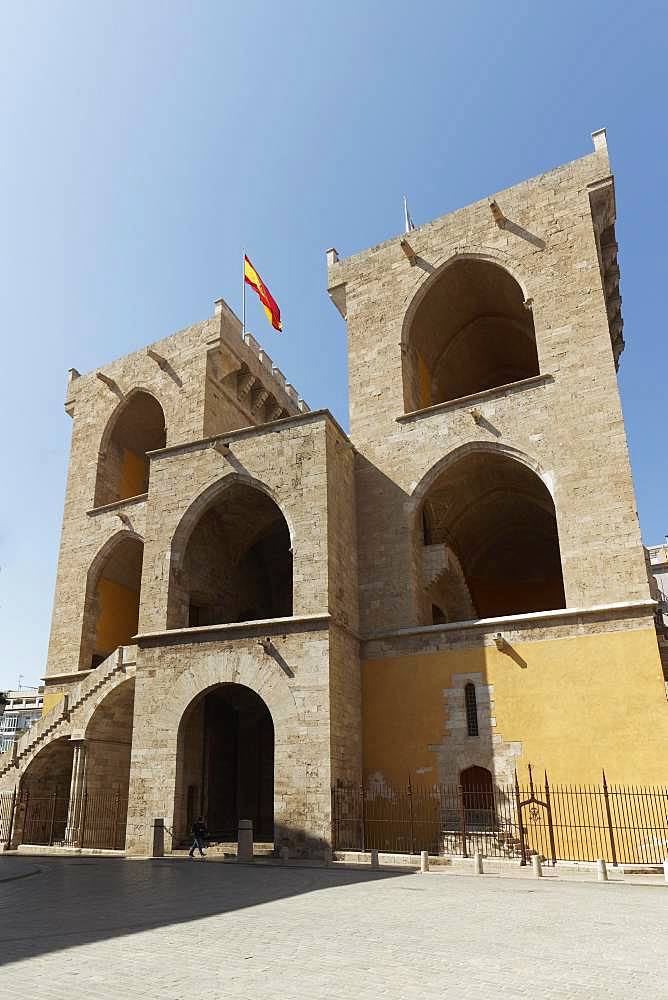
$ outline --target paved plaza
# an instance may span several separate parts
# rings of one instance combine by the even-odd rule
[[[658,998],[666,996],[668,885],[506,877],[257,865],[180,860],[128,861],[102,858],[0,857],[0,973],[3,995],[54,1000],[125,998],[176,1000],[271,997],[275,1000],[320,1000],[324,998],[403,998],[475,1000],[595,998]]]

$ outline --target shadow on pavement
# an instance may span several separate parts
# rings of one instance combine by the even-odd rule
[[[16,872],[16,865],[7,865],[15,859],[0,858],[0,966],[52,952],[166,926],[186,923],[210,916],[330,888],[410,875],[411,871],[356,871],[325,868],[257,866],[168,860],[126,861],[122,859],[41,857],[29,866],[40,869],[36,877],[3,880],[3,873]]]

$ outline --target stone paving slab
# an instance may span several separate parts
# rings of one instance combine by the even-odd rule
[[[40,870],[36,865],[14,857],[4,857],[0,856],[0,882],[6,882],[24,878],[34,875],[39,874]]]
[[[102,1000],[130,997],[142,1000],[228,1000],[270,995],[275,1000],[378,998],[438,1000],[451,995],[461,1000],[517,1000],[523,998],[608,1000],[665,997],[667,893],[665,886],[468,876],[454,878],[395,871],[169,861],[136,862],[91,858],[39,858],[40,875],[0,885],[0,973],[3,991],[37,1000]],[[11,859],[0,858],[0,873]]]

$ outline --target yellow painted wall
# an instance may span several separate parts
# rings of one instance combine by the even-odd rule
[[[123,456],[119,486],[119,500],[140,495],[146,491],[146,460],[145,456],[137,454],[128,449],[123,449]]]
[[[363,662],[363,729],[365,774],[380,772],[391,785],[405,784],[410,773],[414,781],[419,768],[429,769],[421,780],[437,781],[436,756],[427,746],[446,742],[446,705],[443,693],[454,673],[483,673],[483,683],[492,684],[496,725],[491,734],[500,734],[505,742],[520,741],[524,750],[519,762],[520,780],[526,780],[526,762],[534,764],[541,776],[545,768],[552,783],[599,782],[603,767],[610,783],[663,784],[668,783],[668,709],[654,628],[513,644],[514,652],[527,663],[525,667],[492,646]]]
[[[43,699],[42,714],[43,716],[49,713],[55,706],[57,704],[63,700],[64,696],[64,692],[44,692]]]
[[[137,592],[114,581],[102,578],[98,585],[99,613],[96,632],[95,651],[99,653],[109,653],[119,646],[129,643],[131,637],[136,634],[138,625],[139,597]]]

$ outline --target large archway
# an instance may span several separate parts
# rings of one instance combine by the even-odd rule
[[[556,609],[566,606],[554,504],[549,491],[538,475],[521,462],[499,451],[468,450],[448,464],[433,479],[422,501],[420,521],[423,623],[450,622]]]
[[[189,513],[184,519],[190,531],[184,539],[182,527],[177,533],[179,553],[173,552],[168,614],[168,628],[189,627],[292,616],[292,552],[289,528],[280,508],[266,492],[242,481],[236,480],[214,493],[209,503],[197,504],[197,517],[191,527]]]
[[[95,708],[86,728],[83,743],[85,757],[80,781],[71,794],[81,796],[80,815],[78,837],[82,846],[120,849],[124,846],[127,817],[133,723],[135,683],[134,678],[129,678],[113,688]]]
[[[136,534],[124,531],[113,537],[98,554],[90,568],[87,581],[80,659],[80,667],[84,669],[97,666],[120,646],[129,644],[137,632],[138,624],[144,543]]]
[[[149,393],[139,389],[121,403],[112,416],[103,436],[98,463],[94,503],[96,507],[116,502],[146,493],[148,489],[149,473],[149,460],[146,453],[165,447],[166,441],[165,417],[161,404]]]
[[[74,754],[74,744],[67,736],[50,742],[39,751],[23,773],[20,784],[20,806],[15,836],[18,843],[41,845],[65,844]]]
[[[226,683],[215,686],[196,698],[186,710],[180,723],[177,746],[177,772],[174,821],[177,839],[186,839],[194,818],[203,816],[211,837],[220,841],[236,841],[239,819],[253,820],[254,840],[272,842],[274,838],[274,727],[270,712],[262,698],[249,688],[239,684]]]
[[[408,348],[404,357],[404,399],[406,412],[480,392],[539,374],[539,366],[532,312],[524,306],[524,294],[519,284],[505,269],[490,261],[459,257],[431,281],[412,314],[406,338]]]

